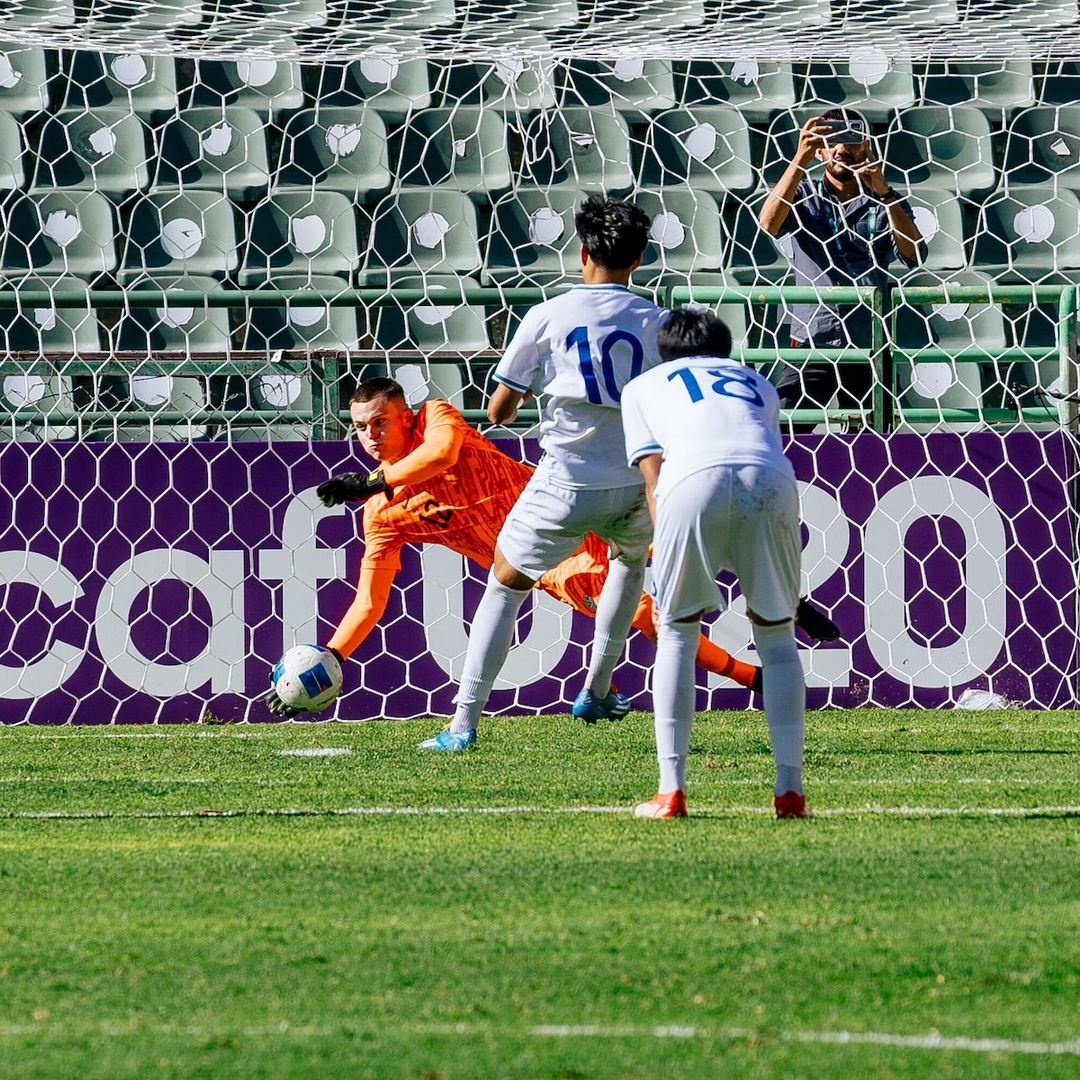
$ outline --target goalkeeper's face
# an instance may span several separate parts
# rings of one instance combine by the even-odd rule
[[[405,456],[411,449],[414,412],[397,401],[380,396],[365,402],[353,402],[350,406],[350,415],[359,440],[364,451],[378,462],[393,463]]]

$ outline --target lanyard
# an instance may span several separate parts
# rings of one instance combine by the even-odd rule
[[[825,193],[824,180],[819,180],[819,196],[824,204],[829,222],[832,238],[828,243],[833,246],[841,262],[837,264],[838,268],[843,265],[843,261],[849,261],[841,237],[848,232],[856,233],[848,224],[845,216],[841,222],[837,217],[838,204],[833,198]],[[873,244],[877,234],[881,207],[881,203],[876,203],[870,208],[869,215],[867,245],[870,250],[872,264],[876,261],[873,257]]]

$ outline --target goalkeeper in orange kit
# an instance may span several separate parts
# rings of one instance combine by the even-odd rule
[[[400,551],[406,543],[437,543],[468,557],[486,570],[492,565],[497,537],[505,518],[528,481],[533,468],[507,456],[466,422],[463,416],[445,400],[430,400],[414,411],[408,407],[402,387],[391,378],[379,377],[360,383],[350,401],[350,414],[361,446],[380,466],[368,474],[350,473],[334,477],[318,487],[319,498],[327,506],[364,501],[363,531],[365,544],[356,595],[326,647],[345,660],[363,643],[385,611],[395,576],[401,568]],[[591,617],[609,566],[607,544],[591,534],[578,551],[541,578],[536,587]],[[696,657],[698,666],[760,692],[760,668],[736,659],[702,635]],[[804,601],[799,610],[804,628],[812,637],[831,640],[838,636],[838,629],[820,612]],[[655,641],[651,599],[643,594],[631,625]],[[289,716],[299,712],[270,695],[267,700],[273,712]]]

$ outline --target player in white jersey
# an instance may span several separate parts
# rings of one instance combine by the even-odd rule
[[[731,336],[724,324],[709,312],[684,309],[673,312],[659,333],[658,348],[665,362],[631,382],[622,395],[627,458],[644,476],[655,529],[652,563],[653,589],[659,621],[654,677],[654,710],[660,778],[658,795],[635,808],[638,817],[685,817],[685,770],[695,699],[694,656],[702,616],[723,604],[715,577],[723,568],[735,572],[744,595],[763,672],[764,707],[777,768],[774,802],[777,817],[809,817],[802,786],[805,685],[794,636],[794,620],[799,599],[801,544],[797,488],[794,472],[781,447],[778,392],[766,378],[730,357]]]
[[[652,529],[640,472],[626,465],[620,406],[622,388],[632,378],[660,362],[656,347],[657,330],[667,311],[629,291],[630,276],[639,264],[648,240],[649,216],[632,204],[591,195],[576,214],[575,225],[581,241],[582,284],[528,311],[493,374],[500,384],[489,401],[488,415],[493,423],[507,423],[533,394],[544,395],[541,441],[545,456],[501,527],[485,593],[473,620],[454,717],[449,727],[420,745],[423,749],[462,750],[475,743],[478,719],[508,653],[521,605],[541,576],[575,552],[588,533],[594,532],[612,546],[610,569],[597,602],[594,637],[586,685],[575,701],[573,713],[588,722],[622,717],[630,709],[628,700],[612,688],[611,677],[625,644],[643,582]]]

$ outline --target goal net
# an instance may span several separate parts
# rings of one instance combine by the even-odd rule
[[[1077,282],[1080,278],[1080,88],[1075,2],[974,0],[765,0],[375,0],[9,0],[0,14],[0,639],[0,722],[116,722],[270,718],[257,702],[274,659],[296,641],[325,640],[349,604],[363,546],[358,513],[319,507],[313,489],[332,472],[362,467],[348,432],[348,398],[359,380],[381,373],[398,377],[413,405],[444,396],[515,456],[537,460],[535,410],[512,430],[483,427],[490,369],[527,307],[577,279],[574,209],[593,191],[633,199],[651,215],[650,244],[634,283],[662,303],[714,305],[732,330],[739,356],[774,377],[828,367],[842,390],[784,413],[805,521],[804,590],[842,626],[843,641],[803,649],[811,705],[943,706],[975,687],[1033,708],[1076,705]],[[797,285],[792,236],[774,240],[758,223],[765,198],[789,166],[805,121],[835,107],[858,111],[888,183],[905,201],[922,243],[911,265],[894,255],[874,279]],[[386,616],[350,662],[335,716],[352,720],[447,713],[483,574],[452,551],[407,549]],[[540,596],[526,609],[492,709],[564,712],[581,682],[591,622]],[[732,584],[728,609],[708,625],[712,639],[742,659],[755,660],[743,604]],[[834,341],[794,350],[794,323],[821,306],[856,312]],[[632,638],[618,686],[647,708],[652,645]],[[749,692],[702,674],[699,705],[746,708]]]

